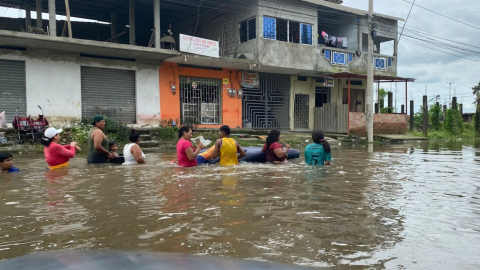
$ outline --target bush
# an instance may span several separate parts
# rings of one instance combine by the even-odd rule
[[[178,123],[178,119],[176,122],[171,119],[167,120],[161,120],[159,127],[157,128],[152,129],[151,134],[156,138],[162,141],[176,141],[178,138],[178,128],[174,123],[174,122]]]
[[[451,108],[447,110],[446,118],[444,126],[446,132],[450,133],[452,135],[460,135],[464,130],[463,120],[459,113],[460,112],[456,109]]]
[[[128,143],[131,132],[131,129],[125,124],[113,118],[104,116],[106,124],[104,132],[107,136],[109,140],[110,141],[114,140],[120,146],[125,144]]]
[[[429,110],[429,116],[431,125],[434,130],[439,131],[440,129],[440,117],[442,110],[440,105],[436,104],[435,104],[431,106]]]

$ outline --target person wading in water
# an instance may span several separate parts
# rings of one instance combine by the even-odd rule
[[[219,132],[219,137],[221,138],[216,141],[214,150],[212,154],[212,158],[214,159],[220,156],[220,162],[219,162],[221,166],[227,166],[238,165],[238,160],[246,156],[246,154],[239,143],[237,141],[230,137],[231,130],[229,126],[223,125],[225,126],[220,127]]]
[[[88,141],[88,146],[89,150],[87,160],[88,164],[92,164],[107,163],[108,161],[113,159],[112,153],[108,151],[109,147],[109,143],[103,131],[105,128],[105,121],[102,115],[98,115],[93,117],[92,124],[93,126],[88,133],[87,137]]]

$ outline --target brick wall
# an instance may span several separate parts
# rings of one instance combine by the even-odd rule
[[[404,114],[374,114],[374,134],[403,134],[407,132],[408,124],[408,115]],[[353,133],[357,135],[364,136],[366,135],[366,114],[362,113],[350,112],[350,133]]]

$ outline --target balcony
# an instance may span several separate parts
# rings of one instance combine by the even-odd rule
[[[321,55],[318,59],[318,70],[321,72],[331,72],[333,73],[344,72],[362,74],[367,74],[367,54],[364,52],[353,51],[330,47],[320,46],[317,50],[317,54]],[[382,75],[389,75],[396,76],[396,57],[387,55],[375,54],[374,57],[374,68],[375,74]]]

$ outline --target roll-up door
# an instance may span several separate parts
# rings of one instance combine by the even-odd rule
[[[12,121],[17,107],[19,107],[18,112],[19,116],[26,116],[26,81],[25,62],[23,61],[0,60],[0,112],[5,111],[8,123]]]
[[[101,114],[105,116],[115,117],[117,120],[127,124],[136,123],[136,106],[135,83],[135,71],[92,67],[81,67],[81,80],[82,102],[82,118],[92,118],[94,115]]]

